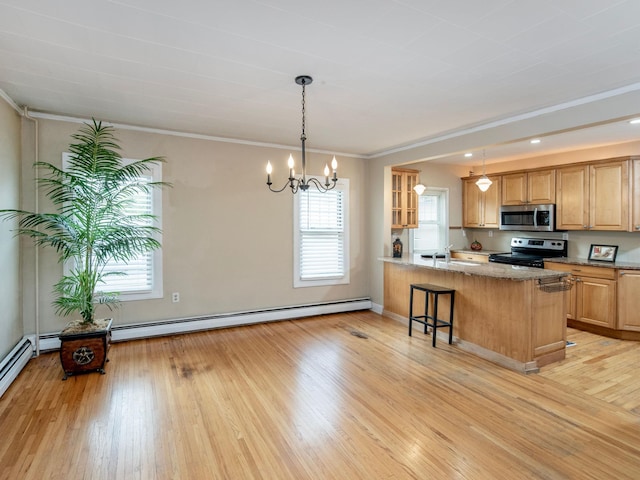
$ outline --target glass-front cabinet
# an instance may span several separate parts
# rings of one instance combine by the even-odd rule
[[[410,169],[392,168],[392,228],[396,229],[403,228],[417,228],[418,224],[418,196],[414,190],[418,182],[419,171]]]

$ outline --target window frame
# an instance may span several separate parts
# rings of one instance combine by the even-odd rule
[[[349,187],[349,179],[342,178],[338,180],[335,188],[327,193],[342,191],[343,193],[342,205],[343,227],[342,243],[343,253],[343,274],[339,276],[305,279],[301,278],[300,271],[300,256],[301,240],[300,217],[300,202],[303,197],[301,190],[293,196],[293,288],[301,288],[319,286],[341,285],[350,283],[350,261],[349,248],[350,244],[349,199],[350,194]],[[306,178],[317,178],[319,181],[324,182],[324,177],[309,177]]]
[[[145,289],[127,291],[118,293],[118,301],[123,302],[163,298],[163,274],[162,247],[151,252],[151,288]],[[158,188],[151,189],[151,212],[156,218],[155,225],[162,231],[162,189]],[[148,171],[153,182],[162,182],[162,163],[151,164]],[[64,152],[62,156],[62,169],[66,170],[71,153]],[[65,276],[70,271],[70,261],[63,264],[63,269]],[[135,161],[136,159],[122,158],[123,163],[126,165]],[[153,236],[161,243],[162,237],[162,233],[157,233]]]
[[[449,244],[449,230],[450,226],[449,217],[449,189],[440,187],[428,187],[423,193],[418,200],[418,209],[420,212],[420,201],[423,196],[436,194],[442,198],[442,202],[440,206],[440,218],[443,218],[444,225],[440,226],[443,234],[443,240],[438,249],[415,249],[415,234],[420,230],[420,218],[418,218],[418,227],[412,230],[409,236],[410,246],[410,251],[414,253],[427,254],[440,253],[444,253],[445,249]]]

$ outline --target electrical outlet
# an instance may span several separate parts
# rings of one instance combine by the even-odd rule
[[[174,292],[173,294],[172,292],[172,302],[175,303],[179,302],[180,300],[180,294],[178,292]]]
[[[562,239],[564,240],[568,240],[569,238],[569,234],[567,233],[563,233],[562,235]]]
[[[491,230],[488,231],[488,236],[491,237],[493,237],[493,231]]]

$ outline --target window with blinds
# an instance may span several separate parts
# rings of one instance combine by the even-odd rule
[[[348,180],[341,180],[333,191],[322,193],[311,187],[307,192],[298,192],[294,197],[294,287],[349,283],[348,266],[348,224],[347,220]]]
[[[105,282],[99,285],[98,289],[107,292],[120,292],[120,301],[139,300],[157,298],[162,298],[163,294],[162,285],[162,255],[161,248],[125,262],[112,260],[108,263],[103,272],[123,272],[127,275],[108,275],[104,278]],[[162,204],[161,189],[154,189],[150,192],[138,192],[136,197],[129,207],[131,214],[153,214],[156,218],[155,226],[162,228]],[[157,182],[162,181],[162,173],[161,164],[151,166],[149,173],[145,178]],[[63,153],[63,168],[65,168],[69,154]],[[133,160],[123,159],[125,163]],[[70,265],[64,265],[65,270]]]
[[[412,231],[412,237],[413,243],[412,250],[416,253],[432,253],[437,252],[444,253],[445,248],[448,244],[448,232],[449,228],[448,219],[447,191],[433,188],[425,191],[419,198],[419,210],[418,227]]]

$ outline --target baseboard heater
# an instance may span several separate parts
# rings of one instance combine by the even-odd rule
[[[246,325],[326,314],[371,309],[373,305],[369,297],[331,302],[240,312],[165,320],[145,323],[113,326],[112,331],[112,338],[114,342],[187,333],[214,329]],[[56,350],[60,348],[60,342],[56,334],[41,335],[40,351]]]
[[[31,341],[24,337],[0,363],[0,398],[3,395],[33,355],[33,347]]]

